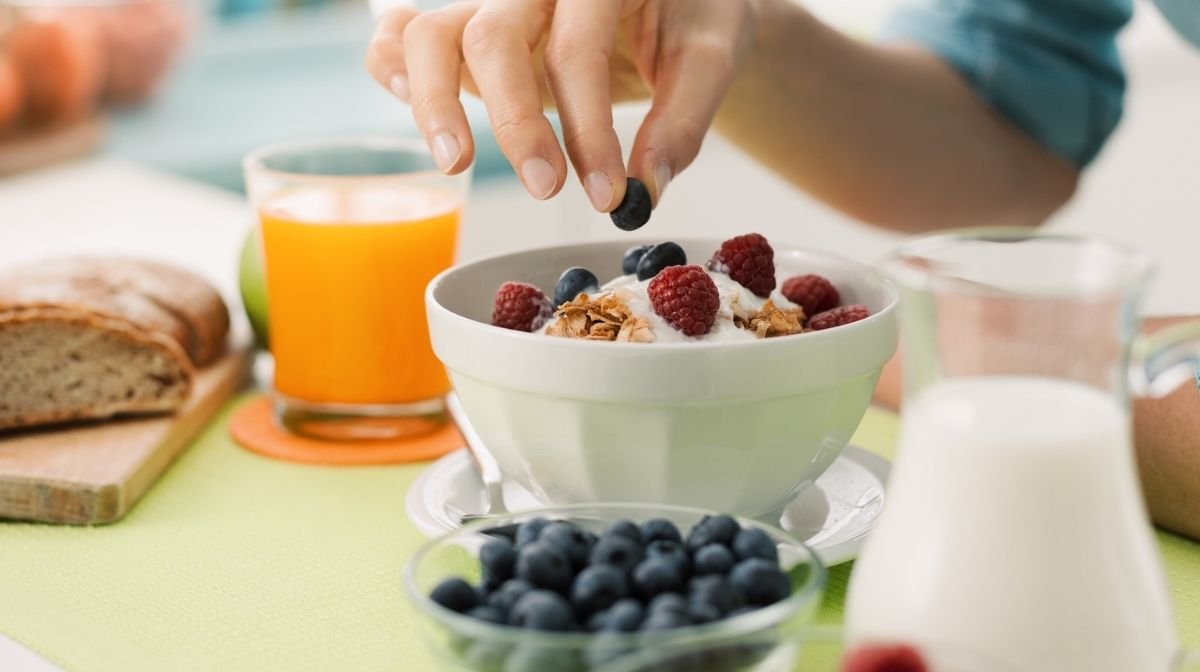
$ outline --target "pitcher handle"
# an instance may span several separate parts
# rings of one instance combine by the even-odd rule
[[[1165,397],[1186,382],[1200,385],[1200,319],[1167,327],[1153,334],[1140,336],[1133,345],[1130,375],[1130,388],[1135,396],[1157,398]]]

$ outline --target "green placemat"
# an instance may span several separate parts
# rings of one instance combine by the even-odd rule
[[[404,493],[425,465],[361,468],[324,468],[281,463],[247,453],[228,440],[226,428],[230,406],[122,523],[101,528],[75,528],[13,523],[0,524],[0,630],[69,670],[425,670],[434,668],[419,639],[417,615],[404,599],[399,575],[404,562],[424,540],[403,515]],[[1200,646],[1200,546],[1166,534],[1160,537],[1176,600],[1181,636],[1187,646]],[[889,456],[896,436],[896,417],[873,409],[854,438],[857,444]],[[840,616],[849,565],[834,569],[820,619],[836,622]]]

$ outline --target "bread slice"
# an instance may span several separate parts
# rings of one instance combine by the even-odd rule
[[[127,317],[136,323],[162,330],[175,338],[186,351],[195,366],[202,367],[216,360],[224,351],[230,324],[228,309],[218,292],[202,278],[188,271],[154,261],[126,258],[70,257],[12,269],[0,276],[0,310],[4,303],[23,305],[56,305],[79,303],[103,313]]]
[[[192,383],[192,368],[182,347],[171,337],[159,331],[77,307],[31,307],[0,312],[0,429],[32,426],[72,420],[107,418],[117,414],[170,411],[179,407],[188,397]]]

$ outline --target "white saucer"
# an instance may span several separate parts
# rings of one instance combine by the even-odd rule
[[[843,452],[812,486],[803,491],[783,512],[779,520],[771,522],[787,530],[813,548],[828,567],[846,562],[856,556],[864,538],[873,529],[885,499],[885,484],[891,465],[886,460],[855,446],[847,446]],[[406,506],[409,519],[426,536],[435,537],[459,528],[462,514],[482,512],[485,502],[484,487],[465,448],[448,454],[435,462],[414,481],[407,495]],[[524,488],[514,482],[504,482],[504,501],[512,512],[540,508],[546,506]]]

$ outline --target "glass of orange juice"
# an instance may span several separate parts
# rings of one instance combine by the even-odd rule
[[[271,146],[252,152],[244,161],[246,188],[259,219],[269,312],[270,347],[275,361],[273,392],[276,418],[283,427],[302,436],[336,440],[395,439],[434,431],[446,421],[443,398],[451,386],[429,343],[423,300],[424,286],[453,261],[460,218],[470,179],[468,172],[451,177],[439,172],[425,144],[417,139],[362,138],[301,141]]]

